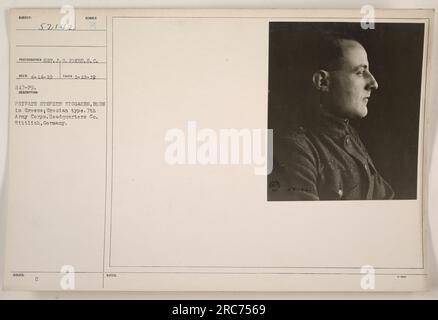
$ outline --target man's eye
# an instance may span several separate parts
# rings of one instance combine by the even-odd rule
[[[364,70],[361,70],[356,73],[358,75],[363,75],[364,74]]]

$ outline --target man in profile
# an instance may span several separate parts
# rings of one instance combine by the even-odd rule
[[[378,172],[357,133],[350,124],[349,120],[364,118],[368,113],[367,105],[373,90],[377,90],[379,84],[371,73],[365,48],[354,38],[341,34],[329,34],[322,37],[319,44],[320,54],[319,69],[314,72],[312,79],[314,87],[319,94],[320,105],[308,125],[295,127],[289,135],[276,142],[275,149],[280,151],[275,154],[273,171],[268,179],[268,200],[356,200],[391,199],[395,196],[392,188]]]

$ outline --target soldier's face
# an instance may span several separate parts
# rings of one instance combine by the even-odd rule
[[[378,85],[376,80],[371,73],[369,69],[369,64],[366,51],[358,42],[351,40],[342,40],[341,44],[343,51],[343,56],[340,60],[339,68],[334,71],[330,71],[330,77],[328,94],[329,104],[332,112],[342,117],[353,119],[362,118],[366,116],[368,112],[367,105],[372,90],[377,89]]]

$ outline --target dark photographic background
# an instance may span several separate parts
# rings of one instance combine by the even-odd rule
[[[358,39],[366,49],[371,71],[379,85],[378,90],[373,92],[368,103],[368,115],[363,119],[351,123],[358,131],[379,172],[392,186],[398,199],[416,199],[419,127],[424,25],[420,23],[375,23],[375,29],[362,29],[360,23],[328,22],[271,22],[269,32],[269,80],[268,127],[274,130],[274,158],[275,156],[275,140],[289,132],[294,125],[299,125],[311,120],[311,109],[319,105],[318,93],[312,86],[312,76],[318,63],[318,35],[322,32],[332,31],[348,33]]]

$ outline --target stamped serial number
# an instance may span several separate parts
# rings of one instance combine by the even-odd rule
[[[235,305],[229,305],[225,304],[223,305],[216,305],[216,314],[221,315],[239,315],[243,314],[248,315],[255,315],[259,314],[262,315],[266,312],[266,308],[265,305],[247,305],[243,304]]]

